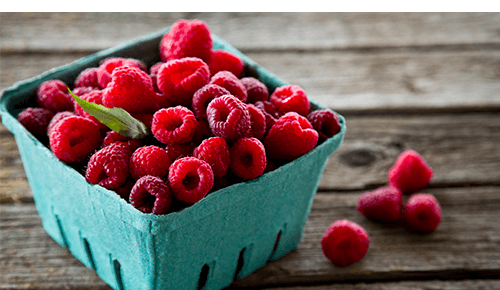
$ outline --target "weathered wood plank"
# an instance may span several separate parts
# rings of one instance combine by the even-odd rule
[[[355,210],[357,199],[362,192],[337,193],[333,192],[318,193],[315,197],[312,210],[306,225],[303,238],[298,248],[280,259],[270,263],[247,277],[234,283],[233,287],[291,286],[312,284],[316,285],[338,282],[357,283],[355,287],[368,287],[373,282],[387,281],[390,289],[397,288],[401,280],[466,279],[492,278],[500,273],[500,187],[471,187],[467,188],[434,188],[425,191],[436,196],[443,208],[443,224],[431,235],[421,236],[407,232],[399,225],[387,226],[366,219]],[[0,204],[0,266],[4,279],[0,288],[22,288],[25,284],[37,289],[77,288],[90,287],[106,290],[105,285],[92,271],[87,269],[48,236],[44,232],[33,204]],[[343,268],[334,266],[322,255],[319,240],[329,224],[338,219],[348,219],[358,223],[366,229],[370,237],[370,248],[364,259],[357,263]],[[466,280],[463,285],[490,285],[490,280],[476,282]],[[425,285],[406,280],[402,285]],[[462,282],[441,282],[448,287]],[[386,283],[376,284],[383,288]]]
[[[435,174],[430,185],[435,187],[483,184],[499,184],[500,174],[500,113],[487,113],[475,114],[464,114],[384,115],[347,115],[347,131],[344,142],[338,150],[329,157],[320,184],[320,190],[358,190],[372,188],[387,183],[387,172],[401,152],[406,149],[414,149],[423,156],[434,170]],[[0,197],[6,201],[21,200],[31,196],[19,154],[13,136],[0,124],[1,131],[0,148]]]
[[[159,30],[169,26],[179,19],[202,19],[208,24],[212,32],[228,41],[241,50],[342,49],[373,47],[425,46],[430,47],[448,45],[498,44],[500,40],[500,14],[496,13],[13,13],[2,13],[0,31],[2,38],[0,49],[3,53],[19,51],[97,51]]]

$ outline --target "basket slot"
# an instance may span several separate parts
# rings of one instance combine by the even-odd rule
[[[276,236],[275,242],[274,243],[273,248],[268,260],[272,260],[273,257],[275,253],[279,243],[281,237],[282,231],[280,230]]]
[[[114,271],[114,273],[116,280],[117,289],[122,290],[124,289],[123,284],[121,273],[121,266],[118,260],[114,259],[112,259],[112,268]]]
[[[198,284],[198,290],[203,289],[204,285],[205,286],[208,279],[209,271],[210,273],[210,268],[208,264],[204,264],[204,265],[201,270],[199,279]]]
[[[91,269],[95,270],[96,268],[94,260],[90,246],[90,245],[87,239],[86,238],[82,238],[82,242],[84,247],[84,250],[86,254],[91,267]]]
[[[235,272],[234,279],[235,280],[239,279],[240,273],[243,267],[245,262],[244,259],[244,254],[246,250],[246,248],[244,248],[240,251],[238,260],[237,265]]]
[[[62,240],[62,246],[68,248],[69,246],[69,244],[65,233],[63,229],[62,224],[58,215],[56,214],[54,214],[54,216],[56,220],[57,225],[59,229]]]

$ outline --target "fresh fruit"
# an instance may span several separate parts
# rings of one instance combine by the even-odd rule
[[[238,78],[241,78],[244,68],[244,63],[242,59],[238,56],[233,53],[221,49],[217,49],[212,51],[211,58],[209,63],[209,68],[212,76],[221,71],[229,71],[233,74]]]
[[[218,137],[212,137],[202,141],[200,145],[193,150],[193,156],[208,163],[212,168],[215,177],[223,177],[227,172],[231,160],[230,155],[229,147],[226,142],[224,138]]]
[[[244,103],[248,102],[247,101],[247,93],[246,89],[239,79],[230,71],[221,71],[213,75],[210,79],[210,84],[214,84],[222,87],[229,91],[231,95],[237,98]]]
[[[240,79],[241,83],[243,84],[246,89],[247,93],[247,102],[253,104],[257,102],[258,101],[269,101],[269,93],[267,88],[266,85],[257,79],[252,77],[245,77]]]
[[[418,233],[427,234],[436,230],[442,220],[442,211],[439,203],[434,196],[429,194],[419,193],[410,196],[403,209],[403,218],[405,223],[409,229]]]
[[[158,177],[146,175],[137,180],[130,193],[129,199],[132,206],[145,213],[151,213],[159,215],[167,213],[173,202],[172,191],[167,183]]]
[[[282,115],[288,112],[295,112],[303,116],[308,116],[310,108],[310,104],[307,96],[304,91],[300,86],[296,85],[287,85],[276,88],[270,97],[270,101]]]
[[[186,143],[192,140],[197,126],[197,120],[192,111],[182,106],[175,106],[177,107],[164,108],[157,111],[153,116],[151,128],[153,134],[157,140],[165,144],[174,143]]]
[[[194,157],[185,157],[176,160],[169,168],[168,180],[176,199],[182,202],[190,204],[197,202],[206,196],[206,195],[214,185],[214,176],[212,168],[207,162]]]
[[[251,118],[245,104],[235,97],[231,95],[224,95],[211,101],[207,108],[207,116],[210,127],[215,136],[221,137],[225,139],[229,142],[233,142],[240,138],[246,137],[250,134],[251,126]]]
[[[370,241],[367,233],[360,225],[348,220],[338,220],[333,222],[324,233],[321,241],[321,245],[324,255],[334,264],[341,267],[347,266],[357,262],[365,256],[368,250]]]
[[[400,189],[405,194],[410,194],[421,190],[428,186],[433,175],[433,170],[426,162],[422,156],[414,150],[409,149],[401,153],[392,167],[388,170],[388,180],[391,185]]]
[[[332,137],[336,134],[341,130],[341,126],[340,121],[337,115],[333,112],[324,108],[323,110],[318,110],[314,111],[307,115],[307,118],[310,122],[314,129],[318,132],[319,136],[319,140],[318,142],[322,143],[327,139]]]
[[[46,138],[47,134],[47,129],[51,121],[55,114],[53,111],[47,109],[41,108],[26,108],[16,117],[19,122],[32,134],[37,138],[42,140]]]
[[[385,186],[363,194],[359,197],[356,209],[360,213],[370,219],[386,222],[395,222],[401,219],[402,211],[402,194],[399,189],[391,186]]]
[[[237,176],[245,180],[251,180],[257,178],[263,174],[267,164],[266,152],[263,144],[256,138],[252,137],[250,138],[242,138],[237,140],[232,146],[230,150],[231,159],[230,166],[232,172]]]
[[[51,80],[43,82],[38,88],[37,95],[37,100],[38,106],[56,112],[71,110],[73,109],[73,103],[72,98],[68,90],[68,86],[64,82],[60,80]]]
[[[164,178],[168,173],[169,167],[172,162],[172,160],[164,149],[154,145],[148,145],[137,149],[131,154],[130,161],[130,173],[132,177],[136,180],[143,176],[148,175],[156,176],[160,178]]]

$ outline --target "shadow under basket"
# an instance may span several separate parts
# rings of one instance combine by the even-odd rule
[[[16,119],[17,114],[28,106],[34,106],[37,88],[42,82],[52,79],[59,79],[71,85],[81,71],[89,67],[97,67],[100,61],[110,56],[129,57],[142,60],[149,66],[159,61],[158,45],[167,28],[136,40],[95,53],[89,56],[50,70],[36,77],[17,83],[2,92],[0,103],[0,112],[4,125],[14,134],[38,212],[45,230],[56,242],[65,247],[88,268],[94,269],[105,282],[115,289],[219,289],[229,286],[233,280],[241,278],[261,267],[268,261],[277,259],[297,247],[303,234],[303,228],[308,216],[327,159],[342,143],[346,129],[344,117],[339,115],[343,129],[337,134],[323,143],[307,154],[254,180],[235,184],[212,193],[197,203],[180,211],[164,215],[144,214],[133,207],[115,193],[97,185],[90,185],[82,175],[70,166],[58,160],[51,151],[23,127]],[[286,83],[261,67],[226,42],[213,35],[214,49],[225,49],[242,57],[245,63],[245,75],[258,78],[268,86],[270,92]],[[313,110],[324,108],[310,99]]]

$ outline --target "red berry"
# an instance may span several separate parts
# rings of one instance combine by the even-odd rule
[[[337,220],[329,226],[322,237],[321,244],[324,255],[334,264],[341,267],[347,266],[359,261],[366,255],[369,247],[369,238],[367,233],[360,225],[348,220]]]
[[[388,180],[391,185],[400,189],[405,194],[410,194],[421,190],[428,186],[433,175],[433,171],[420,154],[413,150],[409,149],[399,155],[394,165],[388,170]]]
[[[246,89],[239,79],[232,73],[228,71],[220,71],[211,77],[209,83],[212,84],[218,85],[226,89],[234,96],[243,102],[247,102],[247,93]]]
[[[96,87],[84,86],[80,86],[82,87],[77,87],[72,90],[72,93],[80,97],[88,93],[95,91],[100,91],[100,88]],[[73,103],[75,103],[76,102],[72,97]]]
[[[226,95],[230,95],[229,91],[222,87],[214,84],[207,84],[195,92],[193,96],[192,103],[192,107],[195,114],[199,121],[201,119],[207,120],[206,110],[209,103],[214,99],[221,96]]]
[[[49,136],[54,126],[60,121],[68,117],[77,116],[74,112],[68,111],[63,111],[55,114],[51,120],[47,128],[47,135]]]
[[[196,57],[201,59],[207,63],[210,61],[213,43],[208,25],[204,22],[200,20],[186,20],[182,19],[175,22],[167,33],[163,36],[159,46],[161,61],[166,62],[169,60],[178,59],[186,57]]]
[[[267,88],[265,84],[261,82],[258,79],[251,77],[240,78],[241,83],[243,84],[246,89],[247,93],[247,102],[250,103],[254,103],[258,101],[268,101],[269,99],[269,93]]]
[[[269,157],[272,158],[286,160],[293,160],[309,152],[316,146],[318,139],[318,134],[306,118],[294,112],[289,112],[278,119],[272,127],[264,140],[264,144]]]
[[[97,77],[99,85],[102,89],[106,88],[109,83],[112,79],[112,74],[115,68],[125,66],[134,67],[139,69],[145,72],[147,69],[144,63],[138,60],[129,58],[114,57],[110,57],[102,61],[97,69]]]
[[[211,166],[206,162],[194,157],[185,157],[177,160],[170,166],[169,171],[168,180],[176,199],[182,202],[191,204],[199,201],[208,193],[213,186],[214,182],[214,175]]]
[[[114,69],[111,76],[111,80],[108,85],[103,91],[102,98],[102,104],[108,108],[119,107],[131,113],[151,113],[157,110],[156,101],[157,94],[153,89],[151,77],[145,72],[136,67],[123,66]]]
[[[99,84],[97,75],[98,69],[97,67],[92,67],[84,70],[80,72],[80,73],[77,77],[74,82],[74,88],[83,87],[93,87],[97,88],[100,87]]]
[[[407,226],[412,230],[419,233],[426,234],[430,233],[437,229],[442,220],[442,211],[439,203],[434,196],[427,194],[420,193],[411,195],[405,205],[403,212],[403,218]]]
[[[386,222],[396,222],[401,218],[402,208],[402,194],[400,190],[391,186],[383,187],[364,193],[359,197],[356,209],[363,215],[370,219]]]
[[[211,101],[207,108],[207,116],[210,127],[215,136],[224,138],[226,141],[231,142],[243,137],[247,137],[250,133],[251,127],[251,121],[250,116],[245,104],[235,97],[231,95],[225,95]]]
[[[91,153],[98,148],[102,141],[99,128],[94,122],[86,118],[75,116],[65,118],[59,121],[52,129],[49,136],[51,149],[57,158],[62,161],[70,163],[83,161]]]
[[[60,80],[50,80],[44,82],[38,87],[37,96],[37,102],[40,107],[57,112],[64,111],[68,111],[73,109],[73,99],[68,90],[68,86]]]
[[[208,163],[212,168],[215,177],[221,177],[226,175],[230,162],[230,154],[229,147],[224,139],[220,137],[214,137],[203,140],[199,146],[195,148],[193,152],[193,156]]]
[[[304,91],[300,86],[294,85],[287,85],[276,88],[270,98],[270,102],[273,103],[277,110],[282,114],[289,112],[296,112],[303,116],[308,116],[310,108],[310,104],[307,96]]]
[[[193,112],[186,108],[181,106],[174,107],[166,108],[157,111],[153,116],[153,118],[151,130],[156,139],[165,144],[172,143],[186,143],[192,140],[197,126],[197,121]]]
[[[129,198],[131,205],[145,213],[151,213],[159,215],[167,213],[171,206],[173,201],[172,191],[166,182],[155,176],[146,175],[137,180],[130,193],[130,197]]]
[[[246,104],[247,109],[248,109],[251,120],[251,132],[252,136],[260,140],[264,138],[266,131],[266,118],[263,112],[256,107],[255,105],[251,104]]]
[[[27,108],[22,111],[16,118],[31,134],[40,140],[44,140],[47,136],[47,129],[51,121],[55,114],[53,111],[47,109],[41,108]]]
[[[165,145],[165,150],[168,155],[170,160],[174,161],[180,158],[192,156],[194,150],[196,146],[189,143],[170,143]]]
[[[207,64],[198,58],[192,57],[187,57],[185,58],[173,60],[166,63],[160,67],[157,76],[157,85],[159,89],[163,94],[157,96],[157,101],[160,107],[175,105],[191,106],[194,93],[209,82],[210,72]]]
[[[263,174],[267,164],[266,154],[264,146],[257,138],[252,137],[250,138],[242,138],[236,141],[230,149],[231,159],[230,168],[233,173],[244,180],[251,180],[257,178]]]
[[[164,178],[168,174],[168,170],[172,160],[164,149],[154,145],[148,145],[150,146],[141,147],[134,151],[130,159],[130,173],[132,177],[136,180],[143,176],[148,175],[156,176],[160,178]]]
[[[267,101],[256,101],[255,106],[264,114],[266,121],[266,130],[265,135],[267,135],[269,131],[275,123],[277,119],[281,116],[276,110],[274,106],[271,102]]]
[[[238,56],[233,53],[220,49],[216,50],[213,50],[209,64],[210,71],[212,76],[221,71],[229,71],[235,75],[238,79],[242,76],[244,68],[244,63],[242,59]]]
[[[341,130],[341,126],[339,117],[332,111],[324,109],[326,110],[317,110],[310,113],[307,117],[314,129],[318,132],[319,136],[319,142],[323,142],[327,139],[332,137],[336,134]]]
[[[152,80],[154,89],[157,93],[161,93],[157,85],[157,75],[160,68],[160,67],[165,63],[160,61],[151,66],[149,74]]]
[[[92,184],[98,184],[108,189],[115,189],[124,185],[129,175],[129,160],[132,153],[132,149],[126,142],[117,142],[101,149],[91,156],[86,171],[86,175],[85,177],[88,182]]]

